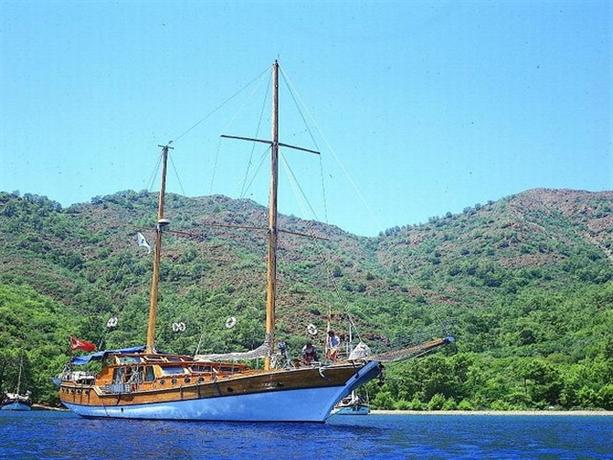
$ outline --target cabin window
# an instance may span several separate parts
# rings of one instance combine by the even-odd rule
[[[125,364],[140,363],[141,361],[139,357],[134,357],[128,356],[126,357],[118,357],[118,362],[121,364]]]
[[[186,373],[184,367],[179,367],[172,366],[168,367],[163,367],[162,370],[165,376],[166,375],[179,375],[185,373]]]
[[[191,379],[188,377],[187,376],[184,380],[185,383],[190,383]]]
[[[113,369],[113,377],[112,382],[113,384],[117,384],[124,383],[125,369],[126,368],[120,367]]]
[[[212,370],[211,366],[207,365],[195,365],[191,367],[191,371],[200,373],[205,372],[209,373],[213,371]]]
[[[173,378],[171,382],[173,384],[177,384],[177,379],[175,378]]]
[[[145,381],[150,382],[155,380],[155,378],[154,371],[152,366],[147,366],[145,369]]]

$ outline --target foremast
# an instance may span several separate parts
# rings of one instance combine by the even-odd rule
[[[160,188],[158,200],[158,206],[156,232],[155,236],[153,264],[150,299],[148,324],[146,346],[146,353],[155,353],[155,331],[157,315],[158,295],[160,272],[160,265],[162,245],[162,236],[163,228],[168,222],[164,217],[164,211],[168,153],[169,149],[173,149],[169,145],[159,146],[162,148],[161,157],[161,163],[162,167],[161,171]]]

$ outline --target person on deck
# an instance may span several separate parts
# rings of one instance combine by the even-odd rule
[[[315,348],[311,342],[310,341],[305,344],[305,345],[302,350],[302,360],[304,364],[311,364],[314,362],[318,361],[317,353]]]
[[[286,341],[282,340],[278,342],[278,347],[282,365],[286,367],[290,366],[291,362],[288,351]]]
[[[333,362],[337,360],[340,344],[340,339],[332,329],[328,333],[326,340],[326,347],[327,349],[326,358]]]

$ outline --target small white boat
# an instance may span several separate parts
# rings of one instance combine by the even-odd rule
[[[370,411],[369,405],[367,400],[365,400],[354,392],[351,393],[351,394],[341,400],[334,408],[331,415],[368,415]]]
[[[21,378],[23,362],[23,358],[22,356],[20,363],[17,386],[15,392],[16,393],[6,393],[4,398],[0,403],[0,410],[5,411],[27,411],[31,410],[30,391],[26,391],[25,395],[20,395]]]

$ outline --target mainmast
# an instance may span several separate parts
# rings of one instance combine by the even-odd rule
[[[158,203],[158,209],[155,242],[154,243],[154,253],[152,277],[150,296],[150,301],[146,348],[146,353],[154,353],[155,349],[154,345],[155,339],[155,330],[157,314],[159,277],[162,242],[162,235],[163,227],[169,223],[164,218],[164,208],[167,170],[168,150],[173,148],[167,145],[162,146],[162,159],[161,182]]]
[[[275,318],[277,271],[277,239],[279,230],[277,224],[278,165],[279,155],[279,146],[315,154],[320,154],[316,151],[279,142],[279,79],[279,65],[276,59],[272,67],[272,140],[266,140],[240,136],[222,135],[220,137],[269,144],[271,148],[271,174],[269,196],[268,248],[267,263],[266,316],[266,322],[265,327],[266,339],[272,348],[274,344]],[[264,370],[271,370],[270,355],[265,358]]]
[[[274,340],[276,296],[277,248],[277,235],[278,237],[277,224],[278,164],[279,147],[278,136],[278,116],[279,110],[278,87],[278,72],[279,66],[276,59],[272,69],[272,133],[271,156],[271,175],[269,197],[268,253],[267,276],[266,326],[266,337],[272,347]],[[270,370],[270,356],[266,356],[264,366],[265,370]]]

